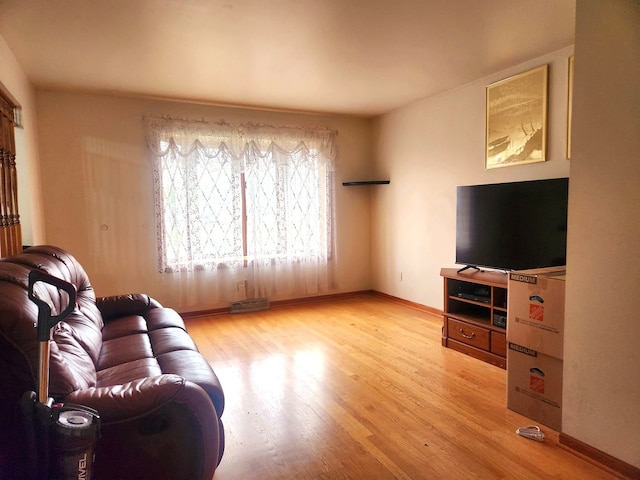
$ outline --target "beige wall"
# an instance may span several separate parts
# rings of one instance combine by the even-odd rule
[[[370,125],[368,120],[335,116],[299,115],[129,98],[47,91],[37,91],[37,99],[47,240],[72,252],[86,268],[98,295],[137,292],[149,293],[165,304],[183,312],[222,307],[237,299],[236,280],[227,273],[159,274],[157,270],[155,221],[151,164],[146,144],[143,120],[144,115],[166,115],[214,121],[224,120],[231,123],[254,122],[278,125],[319,125],[338,130],[339,163],[336,178],[337,243],[335,263],[337,283],[331,293],[370,289],[369,195],[365,187],[343,187],[340,182],[368,177],[370,165]],[[225,301],[211,300],[220,295]]]
[[[566,137],[568,58],[573,52],[572,46],[558,51],[437,96],[429,98],[383,116],[376,121],[374,137],[377,176],[390,178],[391,185],[374,189],[372,201],[372,247],[373,285],[376,290],[421,304],[441,309],[443,305],[443,282],[439,274],[440,268],[455,266],[455,220],[456,186],[460,185],[561,177],[568,177],[570,163],[566,158]],[[543,64],[549,64],[549,118],[547,162],[527,165],[484,170],[485,123],[485,89],[486,85]]]
[[[385,115],[376,121],[374,135],[377,175],[391,178],[391,186],[375,190],[372,200],[372,231],[373,287],[378,290],[431,307],[442,308],[442,281],[438,275],[440,267],[453,265],[455,253],[455,185],[567,176],[571,164],[565,345],[563,432],[636,467],[640,467],[640,363],[638,307],[636,299],[640,290],[640,257],[636,251],[640,234],[640,134],[640,4],[635,0],[578,0],[575,50],[576,59],[572,146],[572,161],[565,160],[566,59],[572,52],[571,47]],[[487,84],[543,63],[550,63],[549,162],[484,171],[484,89]]]
[[[640,4],[637,0],[578,0],[576,22],[576,55],[569,222],[569,237],[564,356],[563,431],[569,435],[640,468],[640,311],[638,301],[640,285],[640,136]]]
[[[35,97],[34,89],[2,37],[0,36],[0,87],[21,107],[24,127],[15,129],[16,151],[16,162],[18,174],[18,201],[21,220],[23,244],[45,243],[39,167]]]

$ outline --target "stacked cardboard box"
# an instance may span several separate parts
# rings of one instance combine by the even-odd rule
[[[565,279],[566,271],[565,267],[548,268],[510,272],[508,288],[507,339],[508,343],[507,362],[507,407],[532,419],[556,430],[561,430],[562,410],[562,397]]]

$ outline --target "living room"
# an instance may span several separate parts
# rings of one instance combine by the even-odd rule
[[[16,130],[21,180],[20,202],[25,243],[62,245],[82,261],[100,295],[142,290],[184,313],[223,307],[233,298],[211,302],[212,282],[193,275],[160,276],[156,269],[154,215],[143,116],[164,115],[235,123],[252,122],[282,125],[323,126],[338,130],[340,161],[336,184],[338,258],[334,293],[373,290],[437,310],[442,310],[442,281],[439,268],[454,264],[455,232],[455,186],[461,185],[571,176],[569,222],[563,433],[630,465],[640,468],[640,415],[636,406],[640,398],[636,338],[640,331],[633,299],[638,292],[640,265],[635,252],[638,235],[638,115],[638,4],[632,0],[605,3],[595,0],[577,0],[574,43],[376,117],[292,113],[70,91],[35,89],[12,52],[15,46],[0,40],[1,83],[22,108],[24,128]],[[485,86],[542,64],[550,64],[548,161],[542,163],[489,170],[484,169]],[[566,159],[568,82],[567,63],[572,53],[576,56],[571,160]],[[391,179],[389,186],[341,187],[343,180]]]

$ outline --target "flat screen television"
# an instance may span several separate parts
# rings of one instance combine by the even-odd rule
[[[566,265],[568,178],[552,179],[457,187],[456,230],[456,263],[476,268],[483,267],[507,271]]]

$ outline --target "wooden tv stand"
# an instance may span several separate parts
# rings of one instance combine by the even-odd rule
[[[454,268],[442,268],[440,274],[444,279],[444,300],[442,338],[442,345],[474,357],[502,368],[506,369],[506,336],[507,290],[508,275],[502,272],[469,270],[460,273]],[[501,323],[502,317],[505,319],[505,324]]]

